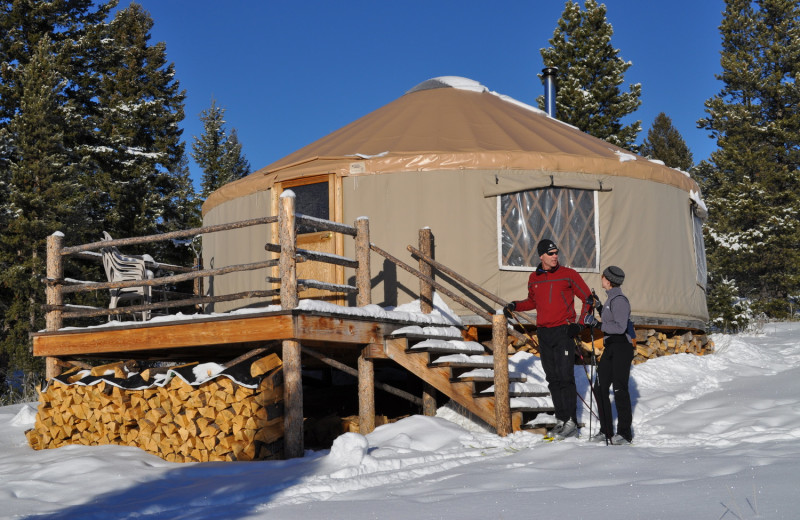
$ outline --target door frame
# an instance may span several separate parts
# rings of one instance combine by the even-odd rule
[[[328,182],[329,219],[338,223],[342,223],[343,214],[342,195],[342,178],[334,173],[330,173],[275,182],[272,187],[271,210],[273,215],[278,215],[281,195],[284,190],[299,186],[324,182]],[[344,236],[340,233],[334,233],[334,254],[344,257]],[[334,271],[334,283],[342,285],[345,278],[344,267],[336,265]],[[279,235],[279,224],[274,222],[271,226],[271,235],[274,241]],[[346,295],[343,294],[339,297],[328,301],[342,305],[346,304]],[[273,276],[279,279],[279,266],[274,266],[273,271]],[[273,258],[277,258],[278,254],[273,252]]]

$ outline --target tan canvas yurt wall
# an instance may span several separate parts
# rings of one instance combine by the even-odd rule
[[[673,323],[700,329],[707,318],[705,294],[698,277],[692,202],[700,202],[698,185],[685,174],[629,153],[557,121],[538,110],[490,91],[474,82],[460,78],[441,78],[425,82],[399,99],[251,175],[214,192],[203,207],[205,225],[270,215],[271,205],[281,186],[293,180],[328,175],[336,192],[337,219],[349,224],[361,216],[369,216],[372,242],[412,264],[405,245],[416,245],[418,229],[430,226],[436,239],[435,258],[505,299],[522,299],[530,270],[501,268],[499,256],[499,198],[515,193],[559,187],[589,191],[595,197],[597,256],[595,267],[580,270],[588,284],[600,292],[600,271],[609,264],[620,265],[626,272],[625,290],[641,323]],[[264,259],[265,227],[240,230],[231,235],[213,234],[204,239],[204,260],[213,259],[216,266]],[[389,305],[404,303],[417,295],[418,282],[402,270],[379,277],[384,258],[373,255],[373,302]],[[268,287],[261,271],[216,277],[212,285],[215,295]],[[352,242],[344,239],[342,254],[353,257]],[[458,313],[470,316],[471,312],[448,301]],[[217,305],[220,312],[242,304]]]

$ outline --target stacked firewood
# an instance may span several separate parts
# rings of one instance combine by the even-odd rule
[[[662,356],[683,353],[699,355],[706,355],[714,352],[714,343],[705,335],[696,335],[691,332],[679,331],[674,331],[670,334],[652,329],[637,329],[635,351],[633,363],[638,364],[650,359]],[[593,350],[599,360],[604,349],[603,338],[601,331],[595,331],[594,342],[589,330],[584,330],[579,338],[583,349],[588,354]],[[533,332],[528,342],[519,341],[509,336],[510,343],[508,347],[509,355],[519,352],[528,352],[539,356],[538,339]]]
[[[641,334],[637,333],[637,340],[634,364],[640,363],[652,358],[683,353],[703,355],[714,353],[714,343],[705,335],[695,335],[691,332],[677,333],[670,335],[650,329]]]
[[[359,415],[353,415],[340,418],[342,433],[352,432],[359,433],[360,430],[359,425]],[[375,427],[395,422],[407,416],[393,418],[391,419],[384,415],[375,415]]]
[[[657,357],[683,353],[698,355],[710,354],[714,352],[714,343],[705,335],[695,335],[690,332],[676,332],[669,334],[651,329],[638,329],[635,345],[633,364],[638,364]],[[593,348],[599,360],[604,348],[602,336],[595,337],[593,343],[590,337],[581,339],[582,348],[587,352],[592,352]]]
[[[175,372],[189,366],[146,370],[140,373],[126,371],[131,363],[116,363],[88,370],[74,370],[50,381],[45,390],[39,392],[40,402],[34,428],[25,433],[33,449],[54,448],[69,444],[97,445],[108,444],[135,446],[173,462],[233,461],[274,459],[282,457],[283,433],[283,375],[281,362],[277,355],[271,354],[250,363],[249,385],[243,386],[223,374],[192,385]],[[136,375],[144,380],[142,387],[130,388],[113,383]]]

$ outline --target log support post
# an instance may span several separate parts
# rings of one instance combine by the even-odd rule
[[[437,393],[436,388],[424,381],[422,394],[423,404],[423,415],[428,416],[435,416],[437,407]],[[432,312],[433,308],[433,286],[420,278],[420,306],[423,313],[428,314]],[[430,228],[423,228],[419,230],[418,239],[418,247],[427,257],[433,257],[433,235]],[[433,267],[429,263],[419,260],[419,271],[428,278],[433,279],[434,277]]]
[[[365,435],[373,431],[375,427],[375,394],[374,361],[369,357],[370,345],[362,349],[358,359],[359,428],[360,433]],[[361,217],[355,221],[356,234],[355,243],[356,259],[358,263],[356,274],[356,286],[358,290],[356,305],[361,307],[371,304],[371,281],[369,220],[365,217]]]
[[[508,436],[512,430],[509,386],[507,324],[506,317],[501,314],[492,316],[492,325],[494,360],[494,384],[495,406],[495,418],[497,434],[501,436]]]
[[[285,339],[282,343],[282,357],[284,376],[284,453],[286,458],[302,457],[304,453],[302,370],[301,359],[301,344],[297,341]],[[282,309],[295,309],[298,304],[296,266],[295,198],[292,192],[284,192],[280,198],[279,221],[279,236],[281,248],[279,264],[281,283],[280,297]]]
[[[301,368],[301,347],[299,341],[285,340],[282,343],[282,357],[284,376],[284,452],[286,458],[302,457],[304,453],[303,410],[303,398]]]
[[[370,433],[375,429],[375,394],[374,365],[373,361],[364,356],[368,352],[369,346],[366,346],[362,351],[358,359],[358,381],[359,403],[359,432],[363,435]]]
[[[47,244],[46,275],[48,279],[46,290],[46,301],[49,306],[63,306],[63,269],[62,254],[64,234],[57,232],[47,237]],[[58,331],[63,325],[62,309],[51,308],[46,314],[46,331]],[[45,361],[45,374],[47,381],[57,376],[62,372],[57,358],[47,357]]]

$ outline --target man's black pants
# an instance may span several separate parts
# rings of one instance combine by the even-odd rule
[[[566,422],[569,418],[577,421],[576,408],[577,395],[574,372],[575,341],[567,335],[567,325],[553,327],[541,327],[536,330],[539,342],[540,357],[554,405],[556,419]]]

